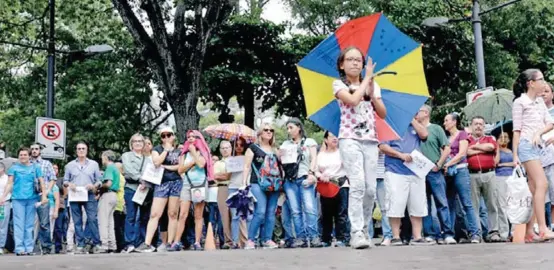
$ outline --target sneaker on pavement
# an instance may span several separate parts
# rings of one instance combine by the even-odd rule
[[[391,239],[387,238],[385,238],[381,241],[380,246],[390,246],[391,244]]]
[[[195,251],[202,251],[203,249],[200,243],[197,242],[193,244],[193,247]]]
[[[336,241],[335,246],[336,247],[343,248],[341,247],[346,247],[346,244],[344,242],[340,241]]]
[[[437,239],[436,243],[440,245],[445,245],[446,243],[444,238],[440,238],[438,239]]]
[[[256,248],[256,246],[254,242],[250,240],[249,239],[244,247],[245,250],[252,250]]]
[[[155,251],[156,251],[156,247],[155,249],[152,245],[147,245],[144,243],[136,249],[135,250],[136,252],[143,253],[151,253]]]
[[[278,247],[278,245],[274,242],[271,240],[267,240],[269,241],[264,242],[262,246],[264,250],[265,249],[277,249]]]
[[[0,255],[4,255],[5,254],[4,249],[5,248],[0,248]]]
[[[404,244],[404,243],[401,239],[397,238],[393,238],[391,241],[390,246],[403,246]]]
[[[294,248],[304,248],[308,247],[308,246],[307,242],[301,239],[298,239],[298,238],[294,240],[291,247]]]
[[[172,252],[179,251],[182,249],[182,245],[178,242],[176,243],[175,243],[170,246],[166,249],[168,252]]]
[[[358,232],[353,235],[351,241],[350,239],[350,244],[353,249],[365,249],[370,248],[371,244],[366,238],[363,233],[364,232]]]
[[[125,250],[124,252],[127,253],[133,253],[131,252],[135,251],[135,247],[133,245],[129,245]]]
[[[313,248],[319,248],[324,246],[323,243],[319,237],[316,237],[312,239],[310,243],[310,247]]]
[[[445,244],[449,245],[453,245],[457,244],[456,240],[453,237],[449,236],[450,237],[446,237],[445,240]]]
[[[417,239],[410,241],[410,245],[417,246],[427,246],[434,245],[437,243],[434,240],[431,242],[426,239],[422,238],[418,238],[420,239]]]
[[[481,242],[481,238],[478,236],[473,236],[471,239],[471,244],[479,244]]]
[[[156,252],[167,252],[167,245],[162,243],[163,244],[161,244],[156,248]]]

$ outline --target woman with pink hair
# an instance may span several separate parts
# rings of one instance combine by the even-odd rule
[[[177,251],[181,249],[183,245],[179,241],[184,231],[187,218],[192,200],[191,187],[197,188],[205,187],[207,191],[207,181],[214,179],[213,162],[209,147],[201,133],[196,130],[191,130],[187,132],[187,140],[184,144],[179,163],[179,174],[184,176],[183,187],[180,196],[180,210],[176,235],[173,242],[168,251]],[[194,206],[195,230],[195,242],[193,246],[194,250],[202,250],[200,242],[202,235],[203,223],[203,214],[205,205],[205,201],[195,201]]]

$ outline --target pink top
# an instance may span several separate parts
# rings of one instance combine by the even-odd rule
[[[341,123],[338,138],[362,140],[378,141],[377,136],[377,132],[375,128],[375,122],[374,109],[371,102],[365,101],[360,102],[357,106],[352,106],[344,103],[339,99],[337,97],[341,113]],[[355,90],[360,86],[356,85],[347,86],[342,80],[335,80],[333,83],[333,91],[336,98],[338,91],[344,91],[350,89]],[[381,89],[375,81],[374,84],[374,97],[381,97]]]
[[[547,123],[552,123],[552,119],[542,98],[535,98],[535,100],[531,100],[526,94],[523,94],[513,102],[512,113],[513,131],[521,131],[521,139],[525,139],[532,143],[534,135],[544,129]]]

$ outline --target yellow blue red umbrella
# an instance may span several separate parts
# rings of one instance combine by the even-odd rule
[[[387,112],[386,119],[381,119],[375,113],[378,139],[384,141],[399,139],[407,129],[412,119],[429,96],[428,89],[425,77],[422,56],[422,45],[412,39],[397,28],[381,13],[351,20],[343,25],[315,48],[305,57],[301,60],[297,66],[304,94],[308,117],[322,128],[338,136],[340,124],[340,109],[332,90],[332,82],[340,78],[337,68],[337,60],[342,49],[352,46],[359,48],[365,55],[371,57],[376,64],[375,72],[390,71],[395,72],[396,76],[385,75],[374,78],[382,90],[382,96]]]

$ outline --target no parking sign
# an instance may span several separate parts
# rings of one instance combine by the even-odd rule
[[[37,117],[36,122],[35,141],[43,145],[43,148],[41,152],[42,157],[46,158],[61,159],[65,159],[66,141],[66,124],[65,120],[53,119],[49,118]]]

